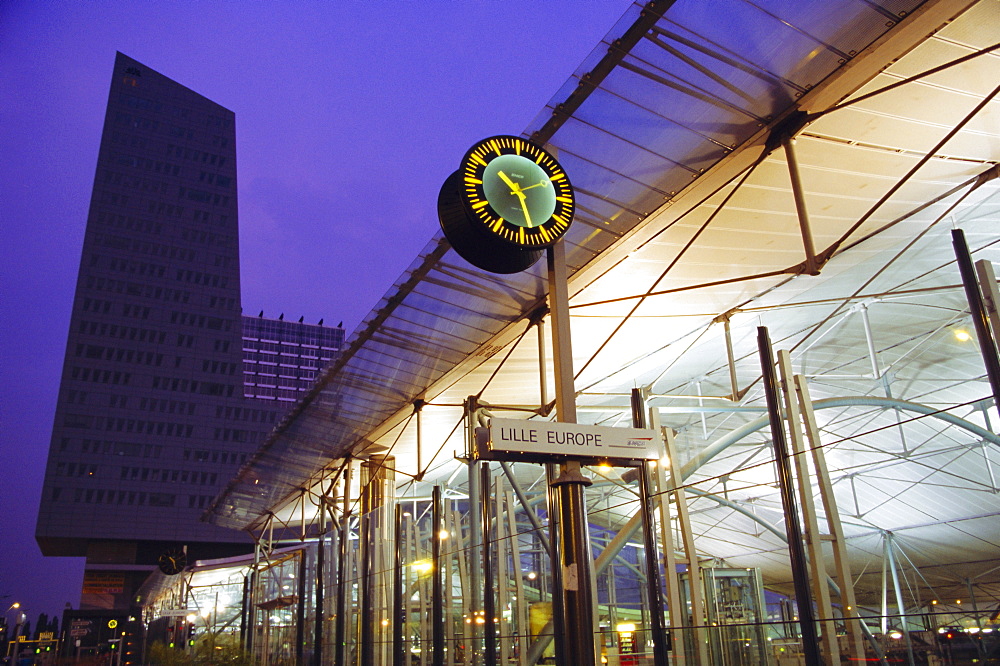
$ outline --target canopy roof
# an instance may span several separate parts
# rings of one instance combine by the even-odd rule
[[[997,418],[977,344],[952,335],[970,322],[949,236],[952,226],[963,229],[976,259],[1000,260],[998,49],[1000,3],[843,0],[812,2],[680,0],[647,8],[635,4],[523,134],[555,149],[578,194],[578,214],[566,238],[576,384],[581,422],[629,425],[629,390],[641,386],[673,430],[694,495],[693,511],[699,551],[735,566],[756,566],[778,581],[787,565],[782,542],[753,519],[777,524],[782,516],[765,426],[756,327],[767,326],[775,348],[789,350],[794,371],[807,376],[853,558],[860,562],[879,554],[885,533],[894,533],[918,566],[939,567],[941,585],[980,574],[1000,594],[999,556],[1000,442],[990,431]],[[390,452],[398,470],[415,476],[400,491],[417,497],[455,477],[455,455],[465,451],[461,403],[472,394],[493,405],[541,405],[549,399],[539,382],[539,353],[531,323],[545,314],[545,262],[517,275],[499,277],[469,266],[438,233],[350,339],[347,348],[217,499],[206,516],[215,523],[241,529],[257,529],[272,515],[289,522],[312,515],[320,485],[343,456]],[[814,253],[802,236],[788,157],[796,157]],[[588,495],[597,503],[622,489],[607,483]],[[422,403],[422,450],[418,451],[414,412]],[[726,328],[733,344],[736,387],[727,362]],[[794,136],[794,151],[781,145]]]

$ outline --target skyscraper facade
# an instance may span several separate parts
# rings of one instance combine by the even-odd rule
[[[270,430],[294,393],[263,395],[263,400],[244,397],[244,319],[241,315],[234,113],[128,57],[119,53],[116,57],[88,217],[35,537],[45,555],[86,556],[87,562],[81,603],[84,608],[122,608],[165,550],[186,547],[190,560],[245,552],[250,547],[243,536],[199,521],[203,510]],[[303,340],[343,341],[343,330],[280,322],[283,333],[294,326],[298,351]],[[309,345],[304,353],[319,358]],[[271,319],[251,323],[260,328]]]

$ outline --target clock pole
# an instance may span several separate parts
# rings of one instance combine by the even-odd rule
[[[553,561],[553,568],[559,567],[557,578],[562,583],[557,591],[563,602],[554,606],[560,614],[564,631],[564,663],[582,666],[595,666],[597,662],[594,569],[589,537],[589,527],[584,493],[591,480],[583,476],[579,461],[570,461],[560,465],[559,474],[550,484],[558,496],[557,561]],[[546,250],[548,269],[549,305],[553,334],[553,356],[555,369],[556,413],[558,422],[577,423],[575,389],[568,304],[568,289],[564,242],[560,240]]]

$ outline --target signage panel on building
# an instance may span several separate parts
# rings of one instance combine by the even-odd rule
[[[651,429],[623,428],[540,421],[492,418],[489,428],[477,428],[475,457],[490,460],[544,462],[556,459],[572,459],[587,462],[606,462],[632,466],[644,460],[657,460],[660,456],[660,442],[657,432]]]

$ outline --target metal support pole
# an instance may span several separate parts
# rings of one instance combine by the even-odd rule
[[[554,650],[557,663],[565,663],[567,631],[564,608],[562,569],[562,552],[565,546],[560,537],[560,527],[562,512],[560,508],[560,497],[555,485],[559,472],[559,465],[547,464],[546,469],[548,488],[547,492],[549,527],[552,618],[548,626],[548,630],[554,630]],[[529,656],[529,664],[535,664],[543,653],[544,645],[541,646],[538,652],[533,651]],[[541,635],[535,644],[542,644]]]
[[[736,370],[736,364],[732,340],[730,317],[726,314],[723,320],[726,346],[728,364],[732,394],[731,399],[737,402],[740,398],[740,394]]]
[[[595,600],[593,558],[590,550],[589,529],[584,490],[592,482],[582,475],[579,462],[568,462],[561,466],[559,477],[551,484],[558,488],[560,517],[561,559],[556,566],[561,565],[563,614],[563,627],[574,629],[565,639],[566,654],[560,662],[577,666],[596,666],[597,661]],[[576,408],[569,311],[568,306],[568,285],[564,241],[560,241],[547,249],[549,301],[553,332],[557,417],[560,422],[576,424]]]
[[[680,586],[677,570],[675,547],[673,539],[669,499],[671,489],[668,485],[664,466],[669,459],[666,453],[666,440],[672,440],[674,435],[672,429],[661,426],[659,410],[651,407],[648,411],[648,426],[662,433],[663,438],[660,459],[655,467],[655,487],[658,492],[656,504],[659,512],[661,529],[660,534],[669,621],[666,632],[668,650],[673,652],[673,664],[687,664],[683,638],[675,644],[674,636],[684,636],[678,629],[683,626],[685,616],[680,599]]]
[[[325,497],[321,497],[319,507],[319,533],[317,543],[317,559],[315,575],[315,602],[313,636],[313,652],[311,662],[312,666],[318,666],[322,665],[323,639],[323,634],[325,611],[324,587],[325,583],[325,534],[326,530]]]
[[[432,533],[431,537],[432,547],[432,633],[433,637],[432,662],[433,666],[444,666],[445,660],[445,652],[443,602],[442,560],[441,547],[442,509],[441,486],[434,486],[432,494]]]
[[[788,543],[796,602],[798,611],[806,666],[822,666],[820,656],[801,530],[796,503],[788,452],[780,410],[780,405],[772,351],[767,327],[758,327],[758,342],[766,400],[769,413],[778,479],[788,538]]]
[[[473,621],[471,627],[473,636],[471,644],[472,662],[475,665],[480,663],[481,641],[480,628],[475,619],[481,611],[483,594],[481,575],[481,560],[482,528],[481,519],[479,462],[470,459],[468,463],[469,509],[469,548],[468,559],[469,563],[470,603]]]
[[[549,541],[545,536],[542,526],[535,512],[528,501],[519,482],[518,482],[511,469],[509,463],[501,461],[500,465],[508,480],[511,484],[516,495],[542,546],[551,556],[551,550]]]
[[[806,272],[811,275],[818,275],[819,271],[817,265],[814,246],[803,189],[800,178],[800,172],[794,147],[795,139],[787,134],[782,137],[782,145],[784,149],[788,165],[792,191],[796,207],[805,256],[805,264]]]
[[[296,643],[295,650],[297,666],[304,666],[304,662],[305,634],[306,636],[305,625],[306,587],[308,566],[307,565],[308,551],[304,547],[300,552],[299,570],[297,573],[298,580],[297,590],[298,600],[296,606]]]
[[[849,659],[862,660],[865,656],[862,634],[863,629],[867,629],[858,611],[854,590],[854,585],[849,566],[842,523],[819,432],[806,379],[803,375],[796,375],[793,379],[795,388],[812,454],[829,533],[831,536],[836,576],[847,637]]]
[[[480,497],[483,539],[482,543],[483,591],[483,619],[485,666],[496,666],[497,639],[496,634],[496,613],[494,593],[494,574],[491,543],[492,538],[490,497],[492,484],[489,463],[481,462]]]
[[[407,662],[405,649],[404,628],[407,612],[404,590],[405,585],[404,576],[404,562],[403,551],[404,547],[402,505],[397,503],[395,507],[394,526],[393,592],[392,617],[393,666],[405,666]]]
[[[663,621],[663,603],[659,556],[656,547],[655,537],[656,525],[653,513],[651,493],[652,482],[648,463],[644,462],[639,465],[640,506],[643,524],[643,540],[645,555],[647,592],[650,612],[654,654],[653,662],[655,666],[667,666],[667,639]],[[642,429],[646,427],[645,402],[640,389],[634,387],[631,392],[632,422],[633,427]]]
[[[791,443],[792,457],[798,481],[799,496],[804,524],[805,545],[811,565],[809,569],[814,597],[817,601],[818,618],[822,629],[821,638],[822,651],[829,663],[837,665],[840,661],[839,645],[830,596],[818,517],[813,496],[812,483],[808,462],[808,453],[802,429],[802,418],[794,385],[790,353],[786,349],[777,352],[782,392],[785,399],[786,416]]]
[[[1000,340],[1000,292],[992,263],[987,260],[983,259],[975,262],[975,266],[985,309],[992,326],[993,340]]]
[[[563,465],[559,476],[553,484],[559,496],[560,524],[561,560],[555,564],[560,567],[562,583],[563,622],[565,627],[572,629],[565,638],[565,660],[560,663],[588,666],[595,666],[597,662],[595,634],[593,566],[587,522],[587,511],[583,489],[592,482],[582,476],[579,463]]]
[[[413,404],[416,420],[416,451],[417,467],[416,469],[418,478],[422,477],[424,470],[422,460],[422,410],[425,404],[424,400],[416,400]]]
[[[907,649],[907,661],[909,666],[915,666],[915,662],[912,643],[907,625],[907,616],[902,595],[902,591],[900,587],[897,566],[894,551],[895,546],[893,536],[891,532],[887,532],[885,536],[887,546],[886,550],[888,557],[888,563],[891,573],[896,601],[897,609],[900,625],[900,630],[903,634]]]
[[[544,323],[544,318],[539,317],[536,324],[537,330],[538,353],[539,369],[539,379],[540,405],[547,405],[549,400],[547,369],[546,341]]]
[[[378,474],[375,460],[376,456],[362,462],[360,530],[360,595],[361,607],[358,626],[358,665],[363,666],[375,666],[375,581],[376,529],[377,513],[380,500],[376,487]]]
[[[681,628],[681,645],[677,652],[686,656],[686,649],[689,642],[693,644],[694,653],[692,661],[700,666],[709,663],[708,632],[705,622],[705,603],[703,581],[700,564],[694,542],[694,533],[690,519],[683,476],[681,472],[680,458],[677,453],[672,432],[668,430],[665,433],[664,444],[670,464],[670,483],[675,501],[678,521],[684,551],[687,561],[688,586],[690,610],[690,624],[688,624],[687,615],[682,604],[678,603],[678,617],[671,616],[673,626]]]
[[[989,324],[989,319],[975,275],[975,270],[962,229],[952,229],[953,245],[979,343],[996,406],[1000,410],[1000,360],[998,356],[997,345]]]
[[[249,639],[252,632],[249,629],[251,625],[249,621],[251,613],[250,598],[251,581],[253,580],[254,570],[252,569],[250,574],[244,578],[242,596],[240,624],[240,645],[249,653],[253,649]],[[144,640],[147,635],[144,631]]]
[[[343,500],[343,512],[341,518],[338,540],[338,567],[336,601],[335,641],[334,662],[335,666],[347,666],[347,587],[348,565],[350,555],[349,546],[349,526],[351,514],[350,501],[351,469],[352,463],[349,458],[343,463],[347,466],[344,473]]]

